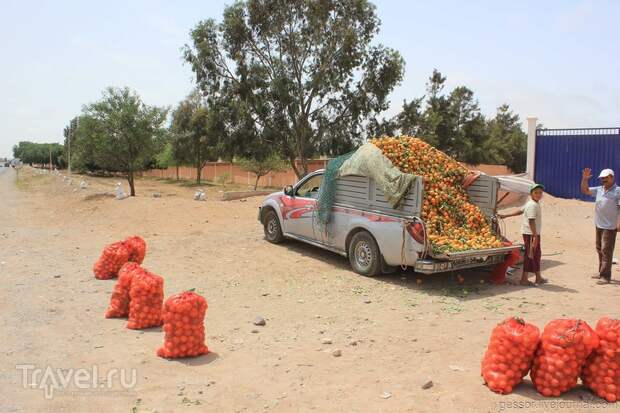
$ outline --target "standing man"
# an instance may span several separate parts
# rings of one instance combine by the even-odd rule
[[[611,279],[611,272],[613,255],[617,231],[620,200],[620,189],[615,183],[614,172],[610,169],[606,169],[602,170],[598,177],[602,186],[589,187],[588,180],[592,177],[590,168],[585,168],[582,173],[581,190],[583,194],[596,197],[595,210],[596,240],[596,248],[599,258],[599,273],[592,278],[599,278],[598,284],[609,284]]]

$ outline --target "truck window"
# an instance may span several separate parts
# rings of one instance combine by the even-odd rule
[[[318,193],[319,189],[322,179],[323,175],[321,174],[312,177],[306,181],[297,189],[296,194],[297,197],[302,197],[318,199]]]

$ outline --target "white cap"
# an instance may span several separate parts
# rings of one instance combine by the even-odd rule
[[[603,169],[600,173],[598,178],[603,178],[609,176],[614,176],[614,173],[612,169]]]

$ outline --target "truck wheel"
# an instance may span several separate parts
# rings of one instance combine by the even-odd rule
[[[284,241],[284,237],[281,228],[278,217],[275,211],[269,210],[265,215],[263,221],[265,238],[270,242],[276,244],[280,243]]]
[[[349,245],[349,249],[348,253],[350,264],[355,272],[367,276],[376,276],[381,274],[381,256],[378,245],[372,236],[367,231],[360,231],[354,235]]]

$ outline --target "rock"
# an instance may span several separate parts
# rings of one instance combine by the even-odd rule
[[[432,388],[434,385],[433,381],[430,381],[426,382],[423,386],[422,384],[422,389],[424,389],[424,390]]]
[[[155,198],[161,198],[162,195],[160,194],[162,193],[156,192],[151,195]]]
[[[465,369],[459,366],[455,365],[450,365],[449,368],[454,371],[465,371]]]
[[[259,330],[258,329],[255,329],[251,330],[251,333],[259,333]]]
[[[332,355],[335,357],[340,357],[342,355],[342,351],[340,349],[336,349],[332,351]]]
[[[299,302],[297,303],[303,304],[305,301],[301,299],[297,301]]]
[[[384,399],[388,399],[393,395],[389,392],[383,392],[380,396],[380,398]]]
[[[254,325],[259,326],[265,326],[266,324],[266,322],[264,318],[260,316],[258,316],[254,319],[253,323]]]
[[[357,340],[353,340],[349,342],[349,345],[352,346],[357,346],[358,342]]]
[[[326,345],[332,344],[332,340],[329,338],[323,338],[322,340],[322,344],[328,344]]]
[[[372,301],[369,299],[365,299],[367,300],[364,300],[365,305],[366,304],[370,304]]]

